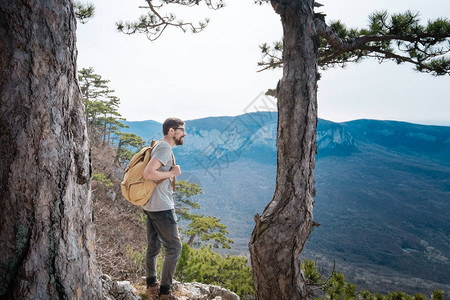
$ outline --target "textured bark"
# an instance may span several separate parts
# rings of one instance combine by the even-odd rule
[[[188,243],[188,246],[193,247],[193,243],[196,235],[192,234],[189,238],[187,245]]]
[[[317,116],[317,101],[316,97],[318,76],[317,67],[318,39],[314,24],[313,1],[307,0],[286,0],[282,1],[271,1],[275,11],[280,14],[284,32],[283,59],[284,66],[283,75],[277,89],[278,107],[277,156],[277,175],[275,192],[273,198],[261,216],[255,215],[256,226],[253,231],[249,246],[253,271],[256,298],[261,300],[278,299],[307,299],[304,277],[301,270],[300,255],[312,230],[313,222],[314,169],[315,165]]]
[[[95,260],[94,243],[95,237],[92,219],[92,203],[90,195],[90,173],[89,152],[84,111],[77,81],[75,36],[76,24],[72,3],[67,0],[58,1],[40,0],[1,0],[0,5],[0,166],[0,221],[1,225],[0,299],[101,299],[101,287]]]

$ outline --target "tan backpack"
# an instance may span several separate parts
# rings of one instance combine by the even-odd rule
[[[143,177],[144,170],[151,158],[151,152],[158,143],[153,140],[149,147],[145,147],[134,155],[124,173],[124,177],[121,183],[121,188],[123,196],[132,204],[141,206],[146,204],[157,185],[166,179],[162,179],[156,182],[149,180],[145,180]],[[175,178],[173,178],[173,187],[175,191]],[[173,156],[172,157],[175,165],[175,160]]]

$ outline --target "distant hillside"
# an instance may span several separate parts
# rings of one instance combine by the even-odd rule
[[[420,125],[401,122],[368,120],[360,120],[342,123],[319,120],[317,134],[318,151],[315,175],[317,192],[315,207],[315,219],[323,225],[313,231],[304,254],[329,266],[335,259],[339,269],[345,269],[346,276],[362,287],[377,291],[401,290],[428,293],[431,289],[439,287],[450,294],[450,222],[448,215],[450,196],[450,127]],[[229,226],[231,237],[235,239],[234,252],[248,253],[247,244],[254,225],[253,216],[256,212],[260,213],[272,198],[276,174],[276,137],[277,117],[275,112],[245,114],[235,117],[214,117],[187,121],[186,126],[188,133],[183,146],[175,148],[176,159],[183,169],[182,178],[201,184],[205,194],[198,199],[204,212],[218,216]],[[144,122],[127,122],[128,130],[141,136],[148,141],[154,138],[161,138],[161,124],[152,121]]]
[[[123,124],[128,126],[131,128],[124,128],[120,130],[123,132],[129,132],[134,133],[143,138],[144,141],[149,142],[153,139],[158,139],[162,138],[162,124],[155,121],[149,120],[145,121],[122,121]]]

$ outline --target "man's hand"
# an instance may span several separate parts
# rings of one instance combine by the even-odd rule
[[[156,181],[158,180],[165,179],[178,176],[181,174],[181,170],[179,165],[176,165],[173,167],[168,171],[158,171],[158,170],[162,165],[162,164],[159,160],[155,158],[151,158],[151,159],[144,170],[143,174],[143,178],[146,180],[152,180]]]
[[[181,170],[179,165],[176,165],[170,169],[170,171],[173,175],[173,177],[179,176],[181,174]]]

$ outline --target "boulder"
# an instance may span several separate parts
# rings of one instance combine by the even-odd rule
[[[228,290],[218,286],[199,283],[195,282],[191,283],[182,283],[175,281],[172,287],[172,295],[178,300],[240,300],[240,297],[234,293]],[[103,274],[101,278],[103,286],[103,300],[139,300],[143,299],[139,296],[139,292],[131,285],[129,281],[113,281],[110,276]]]
[[[129,281],[114,281],[107,275],[103,274],[101,277],[103,288],[103,300],[139,300],[142,298],[138,296],[137,290],[131,285]]]
[[[212,285],[208,285],[200,283],[192,282],[194,283],[183,283],[175,282],[172,288],[174,296],[179,300],[240,300],[239,296],[232,292],[228,290],[218,286]]]

